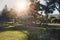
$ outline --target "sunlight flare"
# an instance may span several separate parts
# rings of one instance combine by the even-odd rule
[[[23,16],[27,15],[31,4],[31,1],[29,0],[17,0],[15,3],[15,9],[17,13],[18,16],[22,16],[23,14]]]
[[[15,5],[16,10],[20,12],[23,11],[28,10],[30,3],[30,1],[28,0],[17,0],[16,4]]]

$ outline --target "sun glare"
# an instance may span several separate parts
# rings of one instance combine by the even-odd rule
[[[16,10],[20,12],[20,11],[24,11],[27,10],[30,4],[30,1],[26,0],[18,0],[15,5]]]
[[[17,9],[23,9],[24,11],[25,7],[26,9],[27,3],[23,1],[19,2],[17,4]]]
[[[23,15],[24,16],[28,14],[29,10],[29,9],[31,2],[30,0],[16,0],[15,5],[15,9],[16,11],[18,16],[22,16]]]

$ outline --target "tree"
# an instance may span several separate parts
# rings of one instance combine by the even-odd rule
[[[6,22],[15,20],[16,16],[15,10],[14,12],[13,9],[9,10],[8,9],[6,4],[4,9],[3,9],[1,14],[0,17],[1,21],[0,19],[1,22]]]
[[[15,10],[11,8],[11,9],[8,14],[8,15],[10,19],[10,21],[16,22],[18,17],[17,16]]]
[[[41,16],[41,14],[38,13],[38,10],[40,10],[38,6],[36,6],[36,4],[34,4],[33,1],[32,4],[30,5],[30,12],[31,12],[31,16],[33,16],[34,17],[34,21],[36,25],[37,22],[36,21],[40,19],[36,17]],[[37,4],[39,4],[37,3]],[[34,0],[35,1],[35,0]],[[35,6],[36,6],[36,7]]]
[[[55,8],[60,12],[60,3],[59,5],[60,0],[45,0],[45,1],[47,5],[40,4],[40,1],[36,2],[36,10],[39,11],[44,11],[46,15],[46,25],[48,22],[48,14],[50,13],[54,13],[52,12],[56,9]],[[43,0],[41,0],[41,1],[42,1]],[[59,6],[56,6],[57,5]]]
[[[0,16],[1,21],[3,22],[8,20],[8,16],[7,18],[8,14],[7,16],[8,12],[7,5],[5,5],[5,7],[2,11],[1,15]]]

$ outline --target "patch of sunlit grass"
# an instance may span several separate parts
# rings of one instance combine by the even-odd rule
[[[48,24],[48,26],[52,26],[59,27],[60,25],[60,24],[54,24],[56,23],[52,24]]]
[[[28,31],[7,31],[3,32],[0,32],[0,40],[27,40],[27,37]]]

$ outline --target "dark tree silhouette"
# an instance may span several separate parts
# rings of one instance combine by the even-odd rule
[[[60,4],[59,3],[60,3],[60,0],[44,0],[46,2],[47,5],[44,5],[40,3],[40,1],[36,2],[36,9],[37,11],[44,11],[46,15],[46,25],[48,23],[48,15],[49,13],[53,13],[56,8],[59,12],[60,13]],[[42,0],[41,0],[42,1]]]
[[[7,6],[6,4],[4,9],[3,9],[1,14],[0,17],[1,21],[0,19],[1,23],[3,20],[3,22],[8,20],[8,16],[7,18],[8,14],[7,16],[8,12]]]
[[[40,11],[38,10],[42,11],[45,11],[46,15],[48,13],[54,13],[52,12],[56,9],[55,8],[60,12],[60,0],[46,0],[44,1],[48,4],[46,5],[40,4],[39,0],[37,3],[36,1],[36,10]]]
[[[7,5],[6,4],[5,7],[2,11],[1,15],[0,16],[0,22],[6,22],[15,20],[16,16],[15,11],[12,10],[14,9],[8,10]]]

